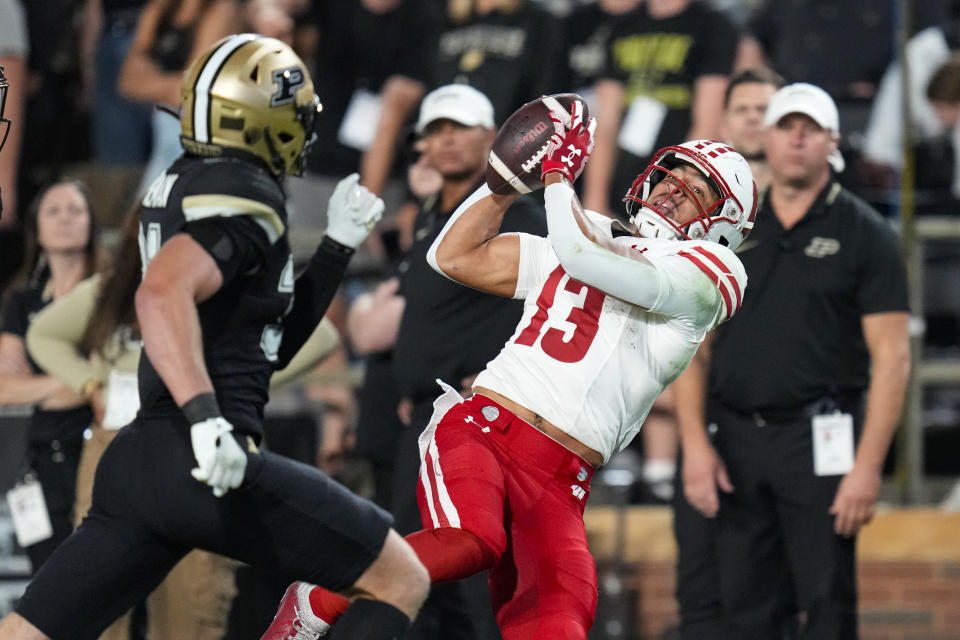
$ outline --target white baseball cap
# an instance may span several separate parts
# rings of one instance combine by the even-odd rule
[[[819,87],[808,83],[800,82],[781,87],[771,98],[766,110],[764,124],[767,128],[776,124],[788,114],[798,113],[808,116],[821,127],[836,136],[839,136],[839,114],[835,103],[829,94]],[[838,148],[827,159],[836,172],[844,171],[845,162]]]
[[[473,87],[463,84],[451,84],[437,88],[426,95],[422,102],[415,130],[419,136],[430,123],[440,119],[448,119],[466,126],[480,126],[492,130],[495,126],[493,105],[485,95]]]

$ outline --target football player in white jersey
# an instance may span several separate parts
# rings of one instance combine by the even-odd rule
[[[492,601],[504,640],[585,640],[594,616],[597,591],[594,561],[588,549],[582,516],[593,472],[634,438],[657,395],[685,368],[708,331],[733,315],[739,306],[747,283],[743,267],[733,252],[752,227],[757,195],[748,163],[730,147],[713,141],[694,141],[662,149],[625,195],[629,225],[583,210],[572,187],[592,150],[594,122],[581,120],[582,105],[575,103],[571,113],[554,112],[556,132],[543,163],[549,238],[498,233],[502,217],[513,196],[495,195],[484,185],[457,209],[427,255],[432,266],[452,279],[483,291],[526,300],[519,326],[499,354],[477,378],[469,400],[444,383],[432,421],[421,436],[421,480],[418,492],[425,529],[406,537],[435,582],[460,578],[488,568]],[[298,607],[299,624],[283,621],[292,630],[315,626],[315,616],[331,623],[347,603],[342,597],[317,587],[309,595],[310,607]]]

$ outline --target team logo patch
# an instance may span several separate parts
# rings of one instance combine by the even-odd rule
[[[804,250],[804,254],[810,257],[817,258],[823,258],[827,256],[836,254],[840,248],[840,244],[838,240],[831,238],[813,237],[809,245]]]
[[[302,70],[298,65],[273,71],[272,75],[272,79],[278,90],[271,97],[271,107],[287,104],[293,102],[298,89],[304,86],[305,82],[304,74]]]
[[[481,410],[483,417],[488,421],[492,421],[496,420],[499,416],[499,411],[497,407],[491,406],[484,406]]]
[[[588,473],[585,467],[581,466],[579,470],[577,475],[577,479],[580,483],[587,479]]]

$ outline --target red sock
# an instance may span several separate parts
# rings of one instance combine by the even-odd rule
[[[343,596],[319,586],[314,586],[309,595],[310,604],[314,614],[329,624],[333,624],[346,610],[350,606],[351,602]]]
[[[428,531],[422,530],[406,536],[405,540],[409,543],[429,572],[431,582],[435,583],[461,579],[492,567],[496,559],[494,552],[475,535],[465,530],[453,528],[442,528]],[[347,598],[316,585],[310,593],[309,600],[313,613],[331,625],[344,613],[351,603]]]

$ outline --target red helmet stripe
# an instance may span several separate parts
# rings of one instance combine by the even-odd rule
[[[691,248],[703,255],[719,268],[730,284],[736,296],[736,311],[741,305],[742,299],[742,295],[739,284],[729,268],[714,254],[707,249],[698,245]]]
[[[721,295],[725,306],[725,319],[732,317],[734,311],[728,286],[710,266],[702,261],[698,258],[684,251],[681,251],[677,254],[689,260],[694,264],[713,281]]]

